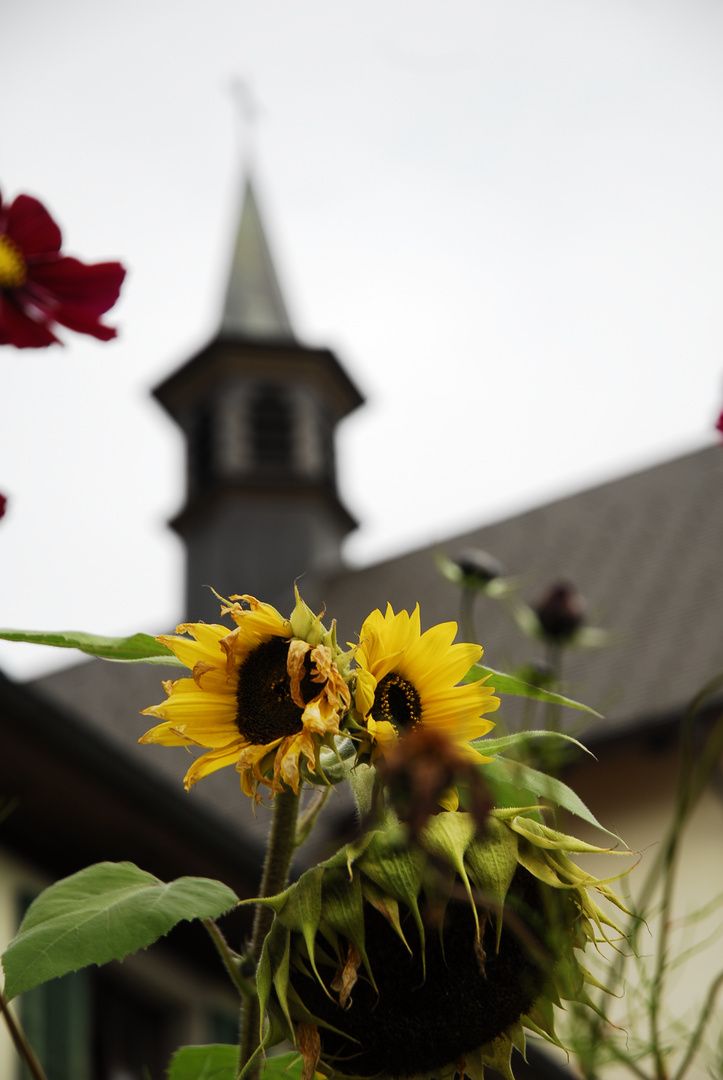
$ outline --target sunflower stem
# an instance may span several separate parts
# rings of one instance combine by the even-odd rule
[[[315,826],[319,816],[325,805],[332,790],[332,787],[327,787],[322,791],[315,794],[299,820],[295,835],[295,847],[300,847],[305,843]]]
[[[285,887],[296,844],[296,826],[299,809],[299,798],[292,790],[284,789],[275,796],[272,821],[259,895],[263,898],[275,895]],[[245,997],[242,1005],[239,1065],[239,1073],[247,1066],[260,1044],[260,1022],[258,997]],[[251,944],[249,954],[257,965],[273,920],[273,910],[261,904],[256,904]]]
[[[240,958],[229,946],[223,934],[215,921],[209,918],[203,918],[202,922],[212,940],[229,975],[242,997],[256,995],[256,985],[244,978],[240,970]]]

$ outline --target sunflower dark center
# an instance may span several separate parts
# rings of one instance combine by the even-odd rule
[[[551,927],[539,884],[524,870],[517,871],[506,902],[514,912],[520,937],[504,923],[498,950],[493,920],[483,922],[483,948],[487,958],[483,971],[475,945],[475,924],[469,904],[452,900],[447,907],[442,934],[426,935],[426,971],[422,965],[422,948],[411,912],[400,909],[402,926],[411,954],[387,919],[370,905],[365,905],[365,944],[379,992],[362,976],[352,990],[352,1003],[346,1010],[326,995],[315,978],[292,971],[294,989],[309,1010],[338,1030],[321,1029],[322,1051],[333,1058],[339,1076],[392,1076],[396,1078],[430,1074],[499,1036],[530,1008],[544,986],[544,971],[539,965]],[[537,960],[529,948],[530,942],[537,945]]]
[[[240,734],[254,744],[265,744],[298,732],[302,729],[302,710],[292,698],[287,665],[289,642],[286,638],[275,637],[253,649],[240,668],[237,695],[238,708],[236,722]],[[305,660],[305,674],[301,682],[301,694],[305,702],[312,700],[320,691],[321,685],[312,681],[310,660],[307,653]]]
[[[420,696],[412,684],[397,673],[393,672],[384,677],[377,685],[372,716],[377,721],[383,720],[391,722],[399,730],[410,729],[421,720],[422,712]]]

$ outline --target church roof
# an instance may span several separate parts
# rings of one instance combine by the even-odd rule
[[[315,600],[339,620],[339,640],[353,640],[364,618],[374,606],[412,609],[419,601],[423,627],[451,619],[460,621],[460,589],[443,578],[434,560],[439,549],[452,558],[471,548],[486,551],[502,563],[506,574],[520,578],[522,599],[533,604],[553,582],[570,581],[588,602],[588,623],[612,632],[607,648],[570,650],[564,661],[563,675],[569,695],[594,707],[605,717],[585,729],[596,740],[656,728],[664,718],[679,716],[690,700],[723,667],[723,447],[713,445],[514,516],[358,570],[341,572]],[[485,648],[484,663],[506,672],[520,663],[544,659],[543,645],[525,640],[502,606],[480,595],[475,606],[477,637]],[[579,714],[566,709],[566,719],[573,722]],[[517,712],[505,705],[508,720]]]
[[[588,602],[588,622],[613,632],[609,647],[574,651],[565,658],[563,674],[568,694],[596,708],[604,717],[585,732],[601,739],[655,729],[661,720],[679,716],[694,694],[720,670],[723,633],[723,447],[711,446],[491,524],[364,568],[348,568],[324,584],[318,595],[303,598],[338,621],[339,641],[353,641],[367,613],[390,602],[396,610],[420,604],[423,627],[460,618],[460,590],[439,574],[434,555],[440,549],[452,558],[468,548],[481,548],[503,562],[507,574],[521,577],[521,598],[533,603],[550,584],[563,578],[576,586]],[[108,664],[98,660],[51,674],[36,683],[37,689],[78,712],[88,723],[105,728],[107,735],[147,760],[154,747],[138,747],[134,742],[145,728],[138,710],[159,698],[159,668]],[[496,670],[512,670],[518,663],[542,659],[542,647],[524,639],[502,607],[481,596],[476,603],[477,634],[485,649],[484,662]],[[152,762],[170,778],[185,772],[185,754],[162,748]],[[219,808],[229,821],[236,812],[238,778],[234,774]],[[212,798],[208,786],[198,799]],[[294,600],[289,582],[289,611]],[[573,721],[582,714],[566,712]]]
[[[279,283],[267,238],[260,215],[256,196],[251,179],[246,177],[241,211],[219,332],[222,337],[275,341],[294,340],[294,334]]]

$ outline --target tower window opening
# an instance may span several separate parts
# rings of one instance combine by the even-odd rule
[[[189,460],[191,475],[191,488],[197,490],[212,479],[215,467],[214,424],[212,409],[209,403],[205,403],[198,408],[189,444]]]
[[[254,396],[251,412],[251,431],[254,459],[258,465],[277,469],[291,466],[293,459],[293,415],[291,403],[288,395],[284,388],[276,386],[264,386],[259,388]]]

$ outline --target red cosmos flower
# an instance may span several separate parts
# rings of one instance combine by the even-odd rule
[[[723,412],[722,410],[715,425],[716,429],[720,434],[723,438]]]
[[[43,205],[30,195],[19,195],[9,207],[0,200],[0,344],[10,344],[19,348],[41,347],[60,342],[51,329],[56,324],[61,324],[76,332],[89,334],[103,341],[116,337],[116,330],[101,323],[98,318],[111,308],[118,298],[125,271],[118,261],[87,265],[74,258],[60,255],[61,231]]]

